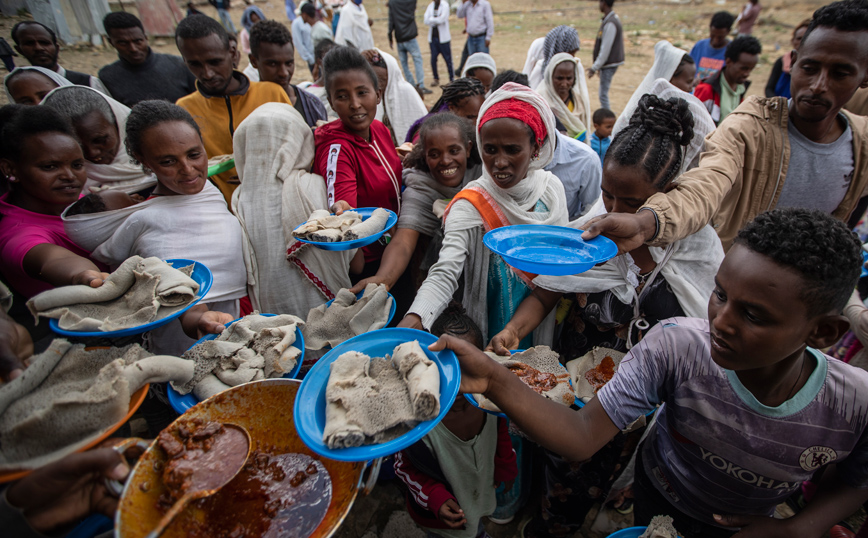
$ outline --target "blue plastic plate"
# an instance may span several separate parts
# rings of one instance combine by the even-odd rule
[[[294,409],[294,420],[299,437],[313,451],[322,456],[335,460],[352,462],[369,460],[393,454],[417,442],[439,423],[448,412],[458,392],[460,381],[460,368],[457,358],[453,352],[447,349],[436,353],[428,350],[427,346],[437,341],[437,337],[419,330],[403,328],[386,328],[360,335],[344,342],[331,350],[318,360],[307,374],[297,394]],[[325,392],[330,372],[330,364],[347,351],[357,351],[373,357],[381,357],[392,354],[396,346],[416,339],[429,358],[437,364],[440,376],[440,413],[436,418],[422,422],[405,434],[386,443],[341,449],[329,449],[323,441],[326,401]]]
[[[598,264],[606,261],[617,255],[617,247],[615,243],[602,236],[586,241],[581,238],[583,231],[567,227],[544,225],[514,225],[494,229],[484,235],[483,242],[489,249],[502,257],[507,264],[520,270],[539,275],[559,276],[583,273]]]
[[[647,529],[647,527],[631,527],[624,529],[620,530],[612,534],[608,535],[608,538],[637,538],[643,534]]]
[[[49,324],[52,331],[61,335],[75,337],[88,337],[117,338],[144,333],[164,325],[177,318],[200,301],[209,291],[213,282],[212,273],[206,266],[196,261],[185,259],[167,259],[167,263],[176,268],[181,268],[195,264],[191,277],[200,287],[193,301],[184,308],[170,315],[152,322],[130,328],[112,331],[71,331],[60,328],[56,319],[50,319]]]
[[[868,268],[865,267],[865,264],[868,263],[868,253],[864,249],[862,252],[863,264],[861,273],[860,278],[868,276]]]
[[[394,298],[390,293],[389,296],[392,300],[389,314],[388,319],[385,326],[388,326],[391,322],[395,314],[396,310],[396,303]],[[364,290],[356,294],[357,300],[361,298],[364,294]],[[334,302],[334,298],[326,303],[327,308]]]
[[[298,241],[312,245],[324,250],[333,251],[344,251],[362,247],[369,245],[379,240],[382,235],[396,224],[398,219],[397,214],[388,209],[389,217],[383,230],[370,236],[351,241],[331,242],[318,242],[300,238],[296,238]],[[365,208],[358,208],[351,210],[358,213],[363,221],[370,217],[376,208],[370,207]],[[298,225],[296,229],[302,225]]]
[[[464,393],[463,396],[475,407],[486,413],[494,415],[500,417],[504,418],[508,418],[505,414],[484,409],[479,406],[472,394]],[[513,355],[517,353],[520,353],[527,350],[510,350],[510,354]],[[575,398],[575,402],[580,408],[584,405],[578,398]],[[569,379],[570,386],[572,387],[572,383]]]
[[[167,395],[171,406],[178,414],[183,414],[192,407],[201,402],[192,392],[185,395],[182,395],[167,382]],[[293,370],[281,377],[293,379],[297,378],[301,368],[305,352],[303,334],[297,325],[296,330],[296,342],[292,345],[302,350],[297,362]],[[196,342],[190,349],[203,342],[216,339],[220,334],[208,334]],[[226,327],[238,321],[243,318],[238,318],[229,323]],[[266,317],[272,317],[276,314],[261,314]]]

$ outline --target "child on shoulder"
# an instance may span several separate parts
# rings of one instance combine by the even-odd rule
[[[818,210],[780,209],[759,215],[741,231],[718,270],[708,307],[708,320],[676,317],[661,321],[624,358],[616,375],[578,413],[541,397],[510,372],[461,340],[445,335],[431,349],[455,349],[462,367],[461,392],[484,393],[533,440],[573,461],[585,461],[628,424],[657,405],[665,403],[638,452],[634,489],[636,525],[647,525],[654,515],[672,515],[677,532],[686,538],[819,537],[839,521],[853,514],[868,498],[868,373],[818,352],[838,340],[849,325],[842,312],[861,274],[861,244],[845,224]],[[825,470],[816,495],[800,513],[784,521],[772,518],[775,508],[821,468]]]
[[[408,489],[407,502],[408,511],[415,522],[428,532],[429,536],[464,538],[487,537],[481,518],[490,515],[496,507],[495,489],[504,481],[508,491],[517,474],[516,457],[509,436],[505,420],[483,412],[469,403],[462,394],[452,403],[449,413],[425,438],[397,454],[395,460],[395,472]],[[447,334],[463,341],[478,351],[483,345],[481,332],[460,306],[453,304],[446,309],[431,327],[435,335]]]

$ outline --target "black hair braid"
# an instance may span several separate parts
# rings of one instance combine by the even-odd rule
[[[484,87],[478,79],[466,77],[467,78],[459,78],[447,84],[442,86],[442,95],[438,100],[431,108],[431,112],[436,112],[445,104],[457,105],[463,99],[477,95],[485,95]]]
[[[651,94],[645,94],[639,101],[637,108],[630,120],[628,126],[616,136],[606,156],[607,162],[610,156],[619,164],[625,166],[641,165],[648,174],[655,186],[662,190],[675,178],[681,166],[683,158],[682,148],[690,144],[694,135],[694,123],[692,114],[686,101],[675,97],[665,100]]]

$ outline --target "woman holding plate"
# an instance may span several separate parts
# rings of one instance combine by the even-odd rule
[[[483,233],[498,227],[519,224],[566,225],[568,218],[563,185],[557,177],[543,169],[552,159],[555,142],[554,116],[543,98],[525,86],[509,82],[491,95],[482,106],[477,124],[477,142],[484,165],[482,177],[470,183],[454,197],[444,216],[444,238],[438,261],[430,270],[406,316],[398,326],[428,329],[446,307],[458,287],[459,277],[464,274],[463,304],[469,315],[480,328],[485,339],[501,331],[520,303],[534,291],[533,276],[508,266],[501,257],[490,252],[482,243]],[[536,344],[550,344],[552,324],[547,324],[534,340]]]

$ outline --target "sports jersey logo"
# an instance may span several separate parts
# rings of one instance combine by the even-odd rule
[[[813,471],[837,459],[837,454],[831,447],[813,446],[804,450],[800,457],[799,464],[806,471]]]

